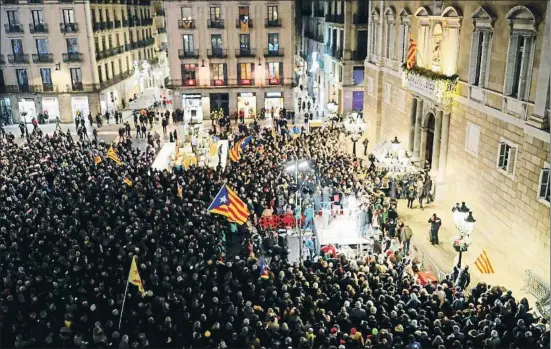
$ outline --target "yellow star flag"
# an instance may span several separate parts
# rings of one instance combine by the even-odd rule
[[[128,178],[127,177],[123,179],[123,182],[129,186],[131,187],[133,186],[133,182]]]
[[[112,145],[108,151],[106,156],[114,161],[119,165],[123,164],[122,163],[120,159],[116,153],[113,148],[113,146]]]
[[[128,282],[134,285],[138,286],[139,290],[143,297],[145,295],[145,291],[143,285],[140,275],[139,275],[136,261],[136,257],[135,255],[132,261],[130,270],[128,278]]]

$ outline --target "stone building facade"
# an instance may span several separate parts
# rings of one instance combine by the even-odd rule
[[[47,112],[53,120],[58,115],[62,122],[72,122],[78,110],[83,114],[112,112],[122,106],[122,101],[132,97],[142,89],[132,77],[135,73],[134,62],[154,61],[156,54],[154,49],[153,22],[150,0],[78,0],[72,1],[50,0],[2,0],[0,15],[3,24],[1,28],[0,81],[0,115],[4,123],[18,123],[24,112],[27,123],[40,113]]]
[[[262,108],[275,113],[284,108],[290,110],[293,105],[293,94],[295,9],[294,1],[252,1],[248,2],[200,0],[196,1],[164,1],[165,15],[168,34],[168,58],[172,75],[168,86],[174,90],[173,104],[175,108],[191,110],[190,114],[184,113],[184,119],[190,118],[195,119],[209,118],[211,112],[222,110],[226,116],[242,112],[247,119],[255,114],[259,114]]]
[[[545,1],[519,2],[505,1],[495,2],[483,1],[453,3],[439,1],[370,1],[368,57],[365,62],[365,105],[368,135],[372,145],[397,136],[420,166],[428,162],[436,185],[436,194],[441,203],[450,207],[456,202],[466,201],[478,220],[473,244],[479,252],[482,247],[489,251],[500,273],[513,273],[521,277],[529,268],[548,280],[550,259],[549,248],[550,213],[549,208],[549,140],[550,14]],[[416,66],[410,70],[401,67],[406,61],[410,35],[417,45]]]

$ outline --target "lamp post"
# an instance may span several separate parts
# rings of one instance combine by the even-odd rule
[[[471,233],[473,232],[476,221],[473,216],[472,212],[466,205],[463,201],[461,207],[458,202],[452,209],[452,215],[456,228],[459,233],[460,240],[455,240],[453,245],[457,252],[459,252],[458,267],[459,269],[461,267],[462,257],[462,253],[467,251],[470,245],[471,241]]]
[[[300,240],[299,247],[299,260],[302,261],[302,247],[303,241],[302,230],[299,224],[299,213],[302,214],[302,205],[299,195],[299,187],[298,176],[299,170],[306,171],[310,169],[310,165],[308,160],[304,159],[296,159],[286,165],[284,171],[287,173],[294,173],[295,177],[295,203],[296,207],[295,212],[295,228]]]

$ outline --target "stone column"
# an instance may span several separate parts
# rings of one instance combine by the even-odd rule
[[[440,141],[441,143],[441,135],[442,125],[443,111],[441,110],[437,110],[435,118],[435,123],[433,143],[431,171],[437,175],[439,167],[440,159],[439,160],[441,146]]]
[[[410,113],[410,121],[409,136],[408,151],[410,155],[412,155],[414,151],[415,126],[416,120],[416,116],[417,98],[413,97],[412,99],[412,103]]]
[[[421,132],[421,124],[422,120],[423,104],[423,100],[419,99],[416,104],[415,128],[414,143],[414,152],[413,156],[416,158],[420,158],[420,154]]]
[[[441,129],[442,127],[441,134],[439,164],[438,181],[442,183],[445,182],[446,177],[447,159],[448,148],[449,134],[450,118],[450,114],[450,112],[443,113],[442,122]]]

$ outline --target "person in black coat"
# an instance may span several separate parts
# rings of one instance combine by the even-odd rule
[[[441,224],[441,219],[435,214],[433,214],[431,218],[427,222],[430,223],[430,240],[432,245],[438,245],[439,243],[438,238],[438,234]]]

